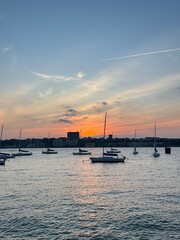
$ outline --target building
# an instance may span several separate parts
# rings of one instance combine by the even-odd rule
[[[78,131],[76,132],[67,132],[67,139],[72,141],[80,139],[79,138],[79,132]]]

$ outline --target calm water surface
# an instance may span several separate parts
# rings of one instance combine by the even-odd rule
[[[104,164],[100,163],[93,164],[88,160],[89,156],[72,156],[73,149],[58,149],[58,155],[47,155],[41,154],[41,149],[32,149],[33,155],[26,157],[17,157],[6,162],[6,166],[0,166],[0,239],[41,239],[45,240],[76,239],[180,239],[180,185],[179,181],[180,171],[180,148],[172,148],[172,155],[165,155],[164,148],[159,149],[161,156],[155,160],[152,156],[152,148],[139,148],[139,155],[133,156],[133,149],[127,149],[123,148],[122,153],[128,157],[125,163]],[[102,149],[89,149],[95,155],[99,155]]]

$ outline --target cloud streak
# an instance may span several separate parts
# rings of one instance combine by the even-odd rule
[[[33,74],[34,75],[41,78],[45,80],[58,82],[69,81],[76,80],[80,80],[86,75],[82,72],[78,72],[77,74],[71,76],[57,75],[53,75],[47,74],[36,72],[32,72]]]
[[[59,123],[72,124],[73,122],[67,119],[59,119],[58,122]]]
[[[109,58],[98,60],[102,62],[105,61],[109,61],[122,59],[131,58],[143,56],[158,54],[170,52],[180,51],[180,48],[176,48],[174,49],[170,49],[158,51],[149,52],[137,54],[131,55],[121,56],[119,57]]]

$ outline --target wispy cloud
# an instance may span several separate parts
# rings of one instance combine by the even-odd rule
[[[103,59],[99,60],[100,61],[107,61],[116,60],[130,58],[138,57],[142,56],[151,55],[170,52],[180,51],[180,48],[176,48],[174,49],[169,49],[157,51],[149,52],[142,53],[130,55],[116,57]]]
[[[10,51],[12,48],[11,46],[7,47],[4,47],[0,49],[2,53],[6,53]]]
[[[80,79],[84,78],[85,76],[86,75],[82,72],[78,72],[75,76]]]
[[[65,116],[76,116],[78,113],[76,110],[72,109],[68,109],[65,114]]]
[[[52,89],[50,87],[49,89],[43,92],[39,91],[38,93],[40,97],[45,97],[51,95],[52,91]]]
[[[71,120],[65,119],[58,119],[58,123],[63,123],[72,124],[73,122]]]
[[[47,74],[36,72],[32,72],[33,74],[34,75],[42,79],[50,81],[60,82],[69,81],[76,80],[80,80],[86,75],[82,72],[78,72],[78,73],[71,76],[57,75],[53,75]]]

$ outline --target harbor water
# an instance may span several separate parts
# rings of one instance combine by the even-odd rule
[[[7,160],[5,166],[0,166],[0,239],[16,240],[25,239],[48,240],[75,239],[118,239],[140,239],[144,240],[153,239],[164,239],[162,240],[180,239],[180,163],[180,148],[171,148],[171,154],[165,154],[164,148],[159,148],[160,158],[152,158],[153,148],[138,148],[139,154],[133,155],[133,148],[122,148],[121,151],[127,158],[124,163],[91,163],[88,156],[73,156],[73,149],[58,148],[58,154],[48,155],[41,153],[42,149],[29,149],[33,152],[33,156],[19,157]],[[90,148],[93,156],[102,155],[102,149],[98,148]],[[17,151],[8,149],[6,152],[15,152]]]

